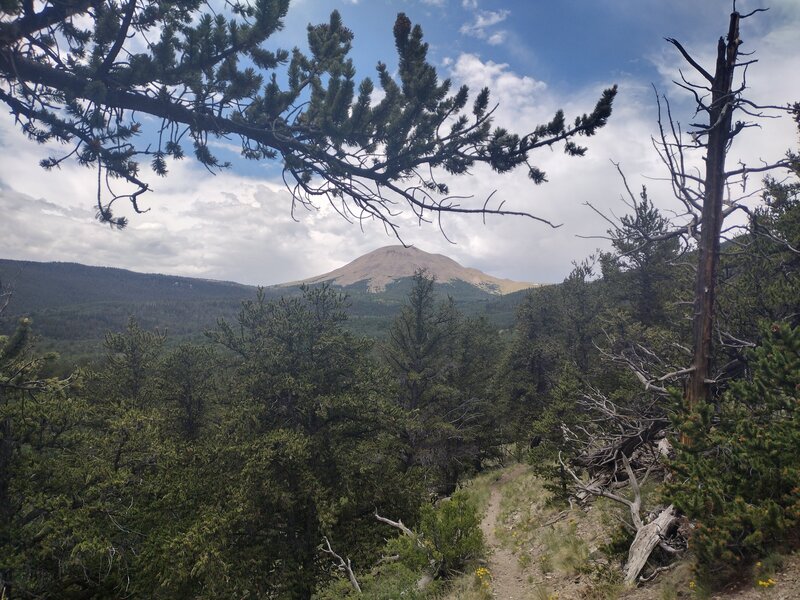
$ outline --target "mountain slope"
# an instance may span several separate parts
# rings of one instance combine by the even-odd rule
[[[202,339],[204,332],[215,328],[219,318],[235,322],[242,301],[255,299],[256,288],[235,283],[156,274],[145,274],[114,268],[88,266],[75,263],[45,263],[0,259],[0,286],[12,292],[9,305],[0,314],[0,335],[11,333],[20,317],[31,317],[43,350],[53,350],[64,355],[67,364],[78,356],[90,359],[102,351],[102,342],[107,331],[122,331],[130,317],[134,317],[143,329],[167,331],[170,343]],[[524,291],[499,295],[504,291],[532,285],[493,278],[473,269],[465,269],[447,257],[425,253],[415,249],[385,248],[369,254],[354,262],[357,268],[346,267],[305,281],[312,284],[328,281],[341,286],[348,297],[349,315],[348,328],[357,334],[376,339],[383,338],[405,301],[413,283],[411,277],[416,269],[425,268],[438,279],[435,289],[439,299],[452,298],[461,311],[469,315],[484,315],[498,328],[507,329],[513,325],[516,308],[525,296]],[[297,283],[263,288],[267,300],[300,295]]]
[[[440,254],[431,254],[413,247],[405,247],[397,245],[379,248],[356,259],[344,266],[328,273],[297,282],[284,284],[290,286],[302,283],[311,284],[328,282],[345,287],[366,281],[368,291],[375,293],[384,291],[387,285],[401,279],[413,276],[417,270],[424,269],[440,283],[447,283],[461,281],[493,294],[505,294],[534,287],[538,284],[515,281],[493,277],[473,268],[466,268],[452,259]]]
[[[99,302],[116,302],[135,303],[172,301],[177,302],[191,301],[201,298],[208,300],[232,300],[238,302],[254,295],[256,288],[236,283],[158,274],[144,274],[117,268],[86,266],[78,263],[20,261],[0,259],[0,282],[13,292],[8,312],[23,312]]]

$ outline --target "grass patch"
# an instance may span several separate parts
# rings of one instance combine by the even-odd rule
[[[422,591],[417,589],[417,583],[420,577],[420,572],[410,569],[399,563],[394,563],[381,566],[366,574],[359,574],[359,582],[362,588],[362,594],[357,594],[348,580],[339,577],[313,596],[314,600],[341,600],[347,598],[362,600],[396,600],[400,598],[411,600],[431,600],[438,597],[444,588],[445,582],[435,581]]]
[[[478,567],[475,568],[473,573],[467,573],[459,577],[453,579],[449,584],[446,595],[440,596],[441,600],[492,600],[493,596],[491,586],[491,573],[484,567]]]
[[[706,598],[709,594],[696,583],[691,564],[688,561],[679,565],[672,570],[662,575],[653,588],[653,597],[662,600],[676,600],[680,598]]]
[[[776,584],[777,574],[783,567],[785,562],[785,557],[778,553],[771,553],[756,562],[753,566],[752,575],[753,585],[756,589],[763,590],[767,590]]]
[[[524,547],[531,544],[542,526],[556,512],[546,506],[550,495],[544,488],[540,479],[530,472],[525,472],[505,486],[500,504],[500,513],[496,532],[496,536],[503,546],[519,555]]]
[[[481,511],[485,511],[488,504],[491,493],[491,486],[501,478],[506,469],[498,469],[483,473],[463,483],[461,487],[473,502],[474,501]]]
[[[545,586],[541,584],[536,584],[533,589],[533,598],[536,600],[559,600],[559,596],[557,592],[553,592]]]
[[[575,575],[586,571],[589,552],[587,543],[577,535],[577,521],[573,517],[569,521],[559,523],[551,527],[546,528],[541,538],[545,551],[550,558],[550,562],[554,571],[568,575]]]

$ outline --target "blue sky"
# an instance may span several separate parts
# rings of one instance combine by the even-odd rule
[[[448,218],[443,225],[453,246],[433,224],[420,227],[409,218],[402,222],[403,239],[427,251],[441,252],[494,275],[535,282],[558,282],[569,272],[571,260],[580,260],[604,242],[577,236],[603,235],[607,225],[583,204],[588,201],[606,211],[625,212],[619,197],[623,187],[610,161],[620,162],[635,188],[645,182],[664,211],[675,207],[649,139],[656,125],[652,84],[669,96],[678,119],[685,123],[694,117],[687,97],[670,84],[684,64],[663,37],[676,37],[711,70],[717,38],[726,32],[731,0],[530,0],[293,0],[283,31],[271,40],[275,46],[305,48],[305,25],[324,21],[335,8],[355,34],[352,55],[360,77],[374,76],[377,60],[396,65],[391,31],[396,14],[402,11],[422,27],[439,73],[476,90],[488,84],[499,107],[496,123],[525,133],[563,106],[568,118],[590,110],[603,88],[618,82],[620,93],[609,126],[589,141],[589,156],[575,160],[547,151],[533,158],[549,173],[550,183],[533,188],[521,172],[502,177],[478,170],[473,177],[451,182],[453,188],[482,198],[494,191],[510,205],[565,224],[556,230],[522,219]],[[46,151],[24,140],[7,115],[1,115],[0,134],[4,156],[0,172],[0,257],[21,259],[69,261],[268,285],[311,276],[337,267],[378,246],[398,243],[374,223],[361,228],[343,221],[328,207],[290,217],[290,202],[271,166],[243,162],[219,146],[220,155],[235,162],[232,170],[214,178],[189,160],[174,166],[167,180],[151,178],[155,190],[145,201],[152,211],[133,217],[127,231],[110,231],[93,220],[92,191],[94,174],[72,165],[50,174],[36,167]],[[746,50],[757,50],[760,61],[747,75],[754,99],[775,105],[800,100],[800,0],[774,0],[770,11],[746,20],[741,28]],[[788,120],[766,123],[733,149],[731,161],[776,158],[799,141]],[[739,0],[736,8],[745,13],[762,5],[751,0]]]

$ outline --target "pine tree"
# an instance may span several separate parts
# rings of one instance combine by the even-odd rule
[[[57,594],[66,599],[76,589],[71,580],[81,568],[81,559],[73,552],[75,545],[70,533],[81,524],[72,510],[74,495],[78,492],[82,466],[80,453],[81,437],[80,425],[86,410],[86,405],[73,395],[80,379],[77,374],[64,380],[44,377],[41,373],[50,357],[35,352],[30,318],[21,321],[11,336],[0,336],[0,597],[8,598]]]
[[[126,219],[113,215],[112,204],[119,199],[128,200],[138,212],[142,194],[151,188],[140,174],[139,159],[146,157],[156,175],[166,175],[169,159],[180,159],[188,152],[211,171],[229,166],[213,154],[209,141],[216,137],[239,137],[245,159],[279,161],[294,202],[310,206],[322,195],[349,217],[380,219],[393,228],[394,207],[385,194],[401,196],[418,216],[429,211],[514,214],[501,208],[468,207],[453,199],[431,168],[459,176],[481,162],[500,174],[524,165],[535,184],[545,181],[545,174],[529,161],[530,151],[563,143],[566,153],[581,157],[587,150],[574,142],[576,135],[593,136],[608,120],[616,87],[605,90],[593,111],[568,122],[561,110],[549,121],[521,135],[493,127],[488,89],[479,92],[469,110],[466,86],[452,93],[450,80],[440,80],[428,59],[421,29],[400,13],[393,28],[399,63],[397,82],[384,62],[376,66],[383,99],[373,103],[374,82],[367,77],[359,83],[349,53],[354,38],[335,10],[327,23],[308,27],[308,52],[266,49],[270,36],[282,28],[290,0],[257,0],[204,9],[195,0],[153,0],[49,1],[39,4],[18,0],[3,1],[5,18],[0,25],[0,98],[28,136],[39,142],[58,141],[73,147],[78,162],[98,170],[97,210],[99,220],[123,228]],[[130,185],[101,198],[103,174],[109,186],[122,179]],[[161,124],[152,132],[135,115],[151,115]],[[40,163],[47,169],[58,166],[65,158],[46,158]]]
[[[166,405],[165,409],[169,412],[176,431],[187,440],[197,439],[206,423],[214,404],[219,404],[218,398],[222,393],[221,377],[217,375],[222,366],[210,347],[191,344],[182,344],[177,348],[168,354],[159,366],[159,399]]]
[[[197,575],[206,597],[234,596],[246,598],[310,598],[319,583],[330,576],[329,564],[320,560],[323,535],[334,541],[338,551],[358,562],[382,545],[374,510],[412,518],[420,501],[419,488],[402,473],[398,412],[388,401],[384,375],[369,359],[370,344],[344,330],[346,299],[328,286],[305,288],[301,297],[267,302],[262,294],[243,305],[236,328],[222,321],[213,337],[231,351],[235,376],[223,422],[210,447],[215,458],[212,479],[228,482],[204,503],[200,516],[187,536],[202,541],[206,552],[182,557],[181,572]]]
[[[771,550],[794,548],[800,539],[800,431],[797,424],[800,401],[800,328],[777,323],[764,330],[762,344],[751,353],[752,378],[734,382],[724,396],[718,412],[712,404],[701,404],[696,411],[680,412],[678,426],[689,434],[693,444],[681,447],[673,464],[675,476],[668,493],[684,513],[699,522],[690,542],[702,574],[713,583],[724,581],[756,558]]]
[[[759,325],[760,320],[783,321],[796,325],[800,322],[800,254],[796,251],[800,246],[800,184],[788,182],[780,183],[768,178],[765,190],[765,205],[752,212],[746,234],[739,237],[727,253],[723,254],[722,270],[726,280],[720,295],[720,312],[721,328],[735,333],[742,340],[757,340],[760,334]]]
[[[495,343],[486,323],[465,319],[455,307],[452,297],[437,303],[435,280],[419,270],[414,276],[412,287],[406,303],[390,328],[389,339],[383,347],[384,357],[396,379],[398,389],[396,403],[402,409],[406,469],[423,471],[430,489],[445,494],[451,494],[464,473],[479,467],[482,459],[490,455],[502,439],[494,425],[497,417],[488,385],[496,357],[487,355]]]
[[[423,409],[430,400],[436,385],[445,383],[454,367],[452,359],[458,318],[452,298],[437,305],[434,289],[435,280],[423,271],[417,271],[413,278],[412,288],[398,318],[393,322],[389,333],[390,341],[384,348],[384,354],[390,366],[398,375],[401,388],[400,404],[405,411],[413,412]]]
[[[608,232],[615,252],[614,256],[607,257],[603,275],[607,279],[614,277],[612,268],[616,267],[625,275],[616,278],[614,287],[618,298],[631,302],[633,317],[647,327],[664,324],[667,318],[667,303],[673,299],[678,277],[677,270],[673,264],[679,253],[679,239],[667,235],[672,225],[654,205],[647,194],[647,190],[643,187],[639,200],[633,207],[633,213],[622,217],[618,226]]]

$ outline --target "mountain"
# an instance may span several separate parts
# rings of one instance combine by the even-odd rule
[[[476,269],[464,267],[452,259],[444,255],[427,253],[417,248],[397,245],[384,247],[370,252],[331,272],[301,281],[284,284],[290,286],[328,282],[345,287],[365,282],[367,291],[374,293],[384,292],[388,284],[413,276],[416,271],[423,269],[439,283],[463,282],[489,293],[500,295],[538,286],[533,283],[520,282],[493,277]]]
[[[0,314],[0,335],[10,333],[21,316],[31,317],[43,351],[55,351],[63,356],[65,365],[91,361],[101,354],[104,337],[108,331],[122,331],[130,317],[134,317],[143,329],[168,332],[168,344],[204,339],[204,332],[215,328],[219,318],[235,321],[243,301],[255,299],[257,288],[236,283],[157,274],[143,274],[122,269],[56,262],[46,263],[0,259],[0,285],[12,292],[9,304]],[[357,334],[377,339],[383,338],[406,299],[412,285],[411,277],[418,268],[424,268],[438,280],[434,290],[440,298],[452,297],[461,312],[471,315],[483,315],[499,328],[505,329],[513,326],[516,308],[525,296],[524,289],[534,285],[495,278],[462,266],[445,256],[426,253],[413,248],[389,247],[374,251],[333,272],[299,282],[263,288],[267,300],[300,295],[299,284],[329,282],[342,287],[350,305],[347,327]]]
[[[215,327],[218,318],[235,319],[243,300],[255,298],[256,288],[234,283],[165,275],[137,273],[122,269],[88,266],[75,263],[19,261],[0,259],[0,285],[11,293],[10,300],[4,311],[0,311],[0,335],[11,333],[22,316],[31,317],[40,352],[55,351],[63,358],[52,366],[54,373],[59,373],[62,367],[68,371],[76,364],[87,364],[102,355],[105,333],[123,330],[130,317],[134,317],[143,329],[167,331],[170,343],[203,339],[204,332]]]
[[[71,305],[121,302],[132,303],[193,301],[201,297],[208,300],[232,300],[238,302],[255,294],[255,288],[237,283],[159,274],[144,274],[117,268],[88,266],[76,263],[19,261],[0,259],[0,282],[13,292],[8,310],[12,312],[19,312],[58,308]]]

